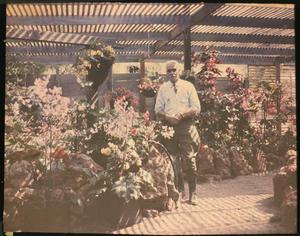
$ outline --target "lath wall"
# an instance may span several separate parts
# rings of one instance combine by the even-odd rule
[[[276,66],[250,66],[249,64],[248,68],[248,72],[249,84],[250,88],[254,88],[260,81],[274,81],[275,83],[276,77]],[[259,110],[256,114],[256,117],[251,117],[251,119],[250,119],[252,124],[255,125],[259,124],[260,120],[264,118],[264,114],[265,115],[263,110]],[[271,118],[269,114],[267,118]]]
[[[294,98],[293,106],[296,106],[296,86],[295,68],[295,64],[282,64],[280,67],[280,78],[281,82],[283,85],[287,96],[290,97],[290,96]],[[291,122],[293,123],[282,125],[282,131],[284,132],[290,128],[295,132],[296,132],[296,127],[295,123]]]
[[[248,75],[250,88],[254,88],[256,84],[260,81],[276,81],[276,66],[248,66]],[[284,87],[287,95],[295,98],[296,93],[295,86],[295,65],[291,64],[287,65],[280,65],[280,80]],[[261,110],[257,113],[256,118],[252,116],[251,121],[254,125],[256,121],[260,122],[259,121],[264,118],[264,112]],[[282,132],[286,131],[288,127],[295,129],[295,128],[296,127],[291,124],[284,124],[286,125],[282,125]],[[267,114],[267,118],[272,118],[272,116]]]

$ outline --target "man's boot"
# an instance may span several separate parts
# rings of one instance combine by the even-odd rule
[[[197,197],[195,192],[191,192],[189,195],[189,204],[193,205],[197,205]]]
[[[196,187],[196,175],[195,173],[191,173],[189,176],[189,203],[193,205],[197,205]]]

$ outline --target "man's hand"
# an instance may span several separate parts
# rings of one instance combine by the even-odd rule
[[[171,124],[172,125],[177,125],[178,124],[180,120],[177,116],[165,115],[165,120]]]
[[[184,112],[183,113],[179,113],[175,115],[179,121],[180,121],[185,118],[193,118],[197,113],[197,111],[195,109],[191,108],[188,109]]]

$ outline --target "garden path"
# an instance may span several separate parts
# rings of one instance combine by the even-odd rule
[[[219,182],[202,183],[197,185],[198,205],[193,206],[183,202],[179,208],[173,211],[160,213],[157,217],[151,218],[143,218],[142,222],[129,227],[111,232],[118,234],[143,234],[162,235],[205,234],[249,234],[282,233],[290,233],[277,222],[270,222],[270,218],[273,216],[277,209],[273,207],[272,203],[273,199],[273,192],[272,173],[266,174],[257,174],[246,176],[240,176],[233,179],[224,180]]]

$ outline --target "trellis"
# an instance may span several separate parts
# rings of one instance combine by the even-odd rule
[[[144,64],[148,59],[155,60],[164,60],[171,59],[180,60],[184,57],[184,69],[191,69],[191,51],[200,52],[204,46],[209,46],[220,51],[220,58],[223,64],[244,64],[249,66],[249,76],[251,80],[259,76],[250,69],[269,68],[275,68],[272,75],[277,80],[282,78],[276,76],[277,69],[286,83],[287,68],[294,74],[295,51],[294,4],[255,4],[233,3],[116,3],[112,2],[92,3],[79,3],[31,3],[7,4],[6,50],[7,60],[12,56],[17,56],[19,60],[26,60],[49,64],[73,64],[78,54],[78,50],[84,46],[98,39],[114,47],[116,51],[116,62],[140,62],[140,68],[144,68]],[[289,67],[283,67],[284,63],[292,63]],[[290,83],[294,93],[296,84]]]
[[[71,64],[76,56],[77,45],[84,45],[89,43],[97,37],[116,48],[118,56],[117,60],[122,61],[130,59],[136,61],[147,58],[170,59],[179,59],[184,55],[183,34],[187,28],[190,33],[191,45],[195,51],[206,45],[213,45],[216,49],[221,51],[221,58],[225,63],[264,64],[272,64],[279,62],[293,61],[294,55],[294,12],[293,5],[279,4],[248,4],[172,3],[37,3],[33,4],[7,4],[7,54],[12,55],[18,53],[26,58],[26,52],[27,46],[22,45],[22,41],[39,42],[51,42],[42,46],[31,43],[30,48],[30,59],[38,61],[48,56],[48,63],[61,60],[65,62],[63,56],[68,57]],[[18,40],[15,44],[10,43],[11,40]],[[63,46],[65,50],[61,50]]]

